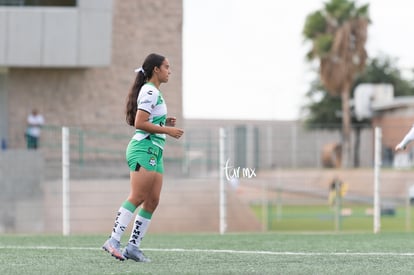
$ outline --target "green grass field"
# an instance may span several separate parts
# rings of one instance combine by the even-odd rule
[[[253,204],[252,209],[260,221],[266,220],[268,224],[267,226],[268,230],[275,231],[332,231],[336,230],[335,223],[335,213],[334,209],[326,205],[283,205],[279,210],[275,204],[268,206],[265,214],[262,206]],[[349,204],[342,207],[351,211],[349,215],[341,217],[339,226],[341,231],[356,232],[373,232],[373,217],[366,214],[366,210],[373,207],[370,205],[361,205]],[[408,215],[409,219],[407,221],[407,209],[402,206],[395,208],[395,215],[385,215],[381,217],[381,232],[399,232],[411,231],[414,226],[414,209],[411,209]],[[263,215],[267,215],[267,219],[263,219]]]
[[[365,233],[354,234],[348,233],[257,233],[255,234],[179,234],[171,235],[148,234],[142,245],[144,252],[152,259],[152,263],[137,263],[129,260],[122,262],[116,260],[100,248],[106,236],[34,236],[0,235],[0,274],[394,274],[414,274],[414,239],[411,233],[383,233],[379,234]]]

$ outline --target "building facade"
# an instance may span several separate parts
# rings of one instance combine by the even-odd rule
[[[26,117],[34,107],[44,115],[47,125],[84,127],[114,130],[126,133],[133,131],[126,123],[124,113],[125,99],[135,77],[134,68],[140,67],[145,57],[150,53],[155,52],[166,56],[171,63],[172,75],[169,82],[162,87],[170,114],[182,120],[182,0],[88,0],[68,1],[44,1],[45,5],[40,5],[42,1],[26,1],[37,3],[41,6],[26,5],[20,1],[1,0],[0,5],[0,138],[7,143],[8,148],[21,148],[25,146],[24,132],[26,127]],[[48,2],[58,3],[63,2],[58,6],[49,6]]]

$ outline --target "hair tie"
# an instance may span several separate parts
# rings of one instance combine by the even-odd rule
[[[143,68],[141,67],[136,69],[133,71],[137,73],[142,72],[144,75],[145,77],[145,72]]]

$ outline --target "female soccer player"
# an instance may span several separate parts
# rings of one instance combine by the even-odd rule
[[[148,228],[153,213],[159,202],[163,179],[163,149],[167,135],[177,139],[183,135],[183,130],[175,127],[176,119],[172,117],[167,117],[167,108],[160,89],[160,85],[167,82],[171,73],[168,59],[158,54],[149,54],[140,68],[136,70],[137,75],[127,98],[126,111],[126,120],[128,124],[135,127],[135,132],[126,150],[126,158],[130,171],[130,192],[128,198],[121,206],[118,211],[110,238],[103,244],[103,249],[119,260],[131,259],[141,263],[150,261],[139,248],[141,242]],[[122,254],[120,246],[121,236],[132,219],[134,211],[142,204],[136,216],[129,241]]]
[[[410,130],[405,136],[401,142],[395,147],[395,151],[405,150],[406,146],[412,141],[414,140],[414,124],[413,126]]]

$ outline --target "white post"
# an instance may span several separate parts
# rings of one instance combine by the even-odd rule
[[[273,162],[273,149],[272,147],[273,143],[272,130],[271,126],[268,126],[267,129],[267,158],[268,156],[267,166],[268,168],[272,168]]]
[[[264,232],[268,230],[269,219],[268,218],[269,215],[268,210],[268,206],[269,204],[267,196],[267,183],[266,181],[262,181],[262,231],[264,231]]]
[[[70,233],[70,214],[69,181],[70,162],[69,139],[69,127],[62,127],[62,215],[63,235],[67,237]]]
[[[375,129],[375,152],[374,175],[374,212],[373,219],[374,217],[373,225],[373,229],[374,233],[379,233],[380,231],[381,224],[380,223],[381,216],[380,201],[380,178],[381,156],[381,145],[382,135],[381,128],[377,127]]]
[[[225,174],[224,176],[225,171],[223,171],[223,170],[225,166],[225,144],[226,134],[224,128],[220,128],[219,131],[219,166],[220,164],[219,171],[220,184],[219,191],[219,204],[220,226],[220,234],[224,234],[226,230],[227,225],[226,222],[226,203],[225,180]]]
[[[291,138],[292,145],[291,147],[292,165],[295,169],[297,166],[297,141],[298,143],[297,136],[297,126],[295,123],[291,128],[291,133],[292,137]]]
[[[406,230],[407,232],[411,230],[411,202],[410,189],[410,185],[407,181],[406,186],[406,222]]]

